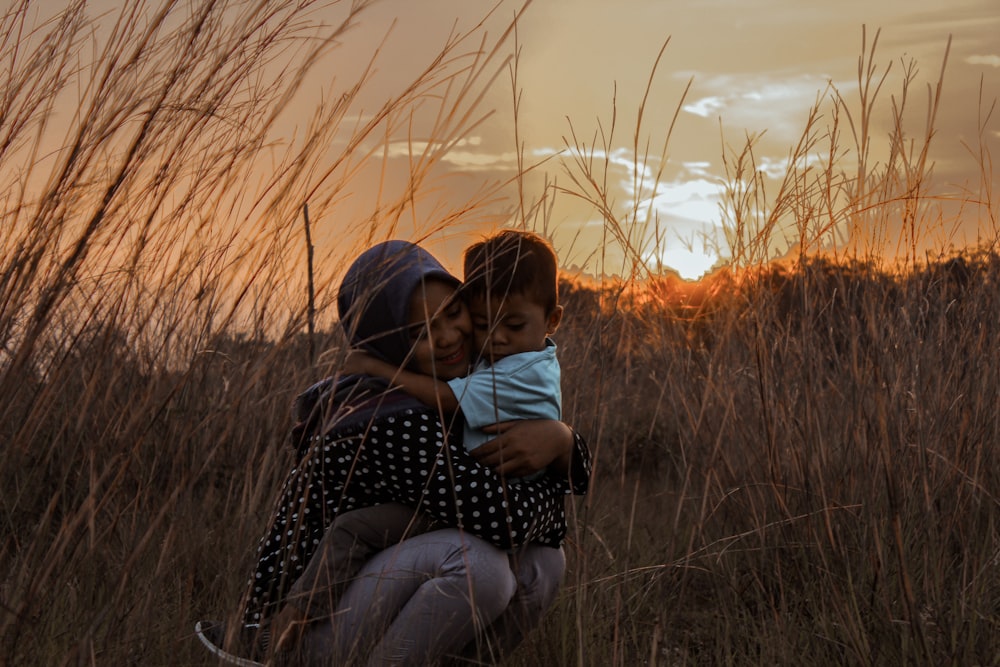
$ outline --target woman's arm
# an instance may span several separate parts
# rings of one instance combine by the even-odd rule
[[[431,376],[402,369],[359,350],[352,350],[347,355],[342,369],[344,373],[369,375],[385,379],[393,386],[401,389],[429,407],[436,407],[445,412],[455,412],[458,408],[458,402],[454,393],[446,381],[435,379]]]

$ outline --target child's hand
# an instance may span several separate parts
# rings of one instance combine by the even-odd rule
[[[344,375],[359,374],[371,374],[370,368],[373,358],[365,352],[360,350],[350,350],[346,356],[342,368]]]
[[[526,476],[550,466],[563,471],[567,470],[574,442],[572,430],[559,420],[533,419],[498,423],[484,427],[483,431],[497,436],[470,452],[477,460],[503,474],[515,476]]]

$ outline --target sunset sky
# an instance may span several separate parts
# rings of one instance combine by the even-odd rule
[[[715,260],[716,250],[704,246],[703,237],[720,241],[718,204],[723,174],[722,143],[741,146],[747,133],[765,133],[756,146],[758,166],[775,175],[803,130],[806,114],[831,81],[848,100],[857,100],[857,63],[862,50],[862,26],[867,26],[869,48],[877,29],[881,30],[875,61],[880,68],[893,64],[876,111],[876,136],[889,133],[892,94],[898,96],[904,62],[914,60],[919,68],[910,92],[913,118],[924,122],[929,87],[938,79],[950,34],[952,42],[932,149],[937,194],[968,198],[961,190],[969,187],[978,197],[979,167],[961,141],[976,149],[980,80],[987,109],[1000,92],[1000,8],[994,0],[958,0],[946,6],[937,0],[813,2],[772,0],[750,3],[733,0],[630,0],[618,4],[594,0],[536,0],[517,26],[521,53],[518,72],[522,101],[517,123],[529,162],[564,152],[571,127],[589,143],[599,127],[610,128],[613,104],[617,107],[613,184],[622,203],[634,198],[628,191],[636,113],[658,52],[666,39],[670,40],[653,81],[641,135],[658,157],[667,127],[689,79],[692,83],[671,138],[655,206],[667,237],[658,253],[663,262],[687,276],[697,276]],[[468,31],[492,4],[459,0],[425,0],[421,2],[385,2],[375,5],[336,56],[354,53],[364,60],[394,18],[397,22],[378,63],[378,84],[388,90],[436,52],[454,26]],[[515,166],[510,80],[505,75],[498,80],[487,103],[498,109],[446,162],[461,177],[448,181],[458,196],[477,179],[504,178]],[[569,197],[557,197],[550,230],[566,264],[594,269],[594,249],[601,244],[603,224],[591,207],[575,206]],[[486,25],[496,35],[519,6],[501,4]],[[985,135],[995,155],[1000,155],[1000,120],[995,113]],[[558,161],[548,161],[542,169],[561,184],[567,181]],[[977,241],[975,225],[966,223],[955,245]],[[465,228],[451,245],[463,244],[470,231]],[[616,270],[608,259],[604,270]]]
[[[930,195],[949,223],[934,232],[931,246],[948,249],[995,238],[997,206],[970,204],[997,188],[998,169],[984,175],[974,153],[984,147],[1000,160],[1000,111],[983,120],[1000,91],[1000,7],[995,0],[912,0],[813,2],[802,0],[630,0],[534,0],[517,23],[519,106],[515,131],[511,77],[499,58],[492,67],[500,72],[475,112],[490,115],[463,136],[434,169],[429,195],[415,206],[406,225],[380,233],[423,241],[453,269],[458,267],[462,247],[486,231],[512,221],[516,190],[511,187],[441,229],[438,220],[465,207],[488,184],[509,181],[517,172],[517,135],[530,173],[524,182],[524,201],[538,200],[548,183],[573,190],[581,174],[567,145],[573,135],[593,154],[597,180],[607,183],[609,207],[626,228],[611,230],[593,204],[561,192],[552,201],[544,231],[552,238],[565,266],[593,273],[627,273],[637,257],[626,257],[619,236],[626,235],[642,262],[674,268],[684,277],[698,277],[727,253],[719,205],[724,191],[724,146],[739,151],[748,136],[757,136],[753,154],[770,193],[775,192],[790,151],[801,137],[810,108],[820,101],[819,134],[830,124],[831,84],[858,114],[858,64],[866,28],[868,50],[880,30],[875,58],[876,76],[891,68],[876,104],[871,132],[873,160],[885,163],[894,107],[908,63],[915,63],[905,117],[907,138],[921,142],[930,92],[938,82],[950,35],[952,40],[930,154],[934,178]],[[374,3],[314,70],[280,125],[273,143],[292,142],[309,123],[319,99],[337,99],[367,63],[374,62],[374,74],[355,101],[347,124],[359,122],[404,87],[441,51],[450,33],[473,35],[456,53],[472,53],[483,38],[491,46],[523,3],[461,0],[385,0]],[[371,138],[362,148],[378,156],[336,196],[337,206],[314,219],[318,254],[332,254],[365,227],[386,187],[405,181],[413,151],[435,141],[427,112],[406,119],[406,131]],[[307,13],[314,34],[321,37],[342,19],[351,3],[333,1]],[[113,0],[92,0],[92,9],[110,24],[118,10]],[[648,156],[645,171],[637,175],[635,141]],[[660,159],[672,117],[680,108],[663,165]],[[637,133],[636,120],[647,84],[650,90]],[[845,156],[839,166],[850,172],[853,155]],[[514,53],[513,38],[503,46],[502,56]],[[610,136],[608,152],[593,145]],[[669,41],[651,81],[657,54]],[[778,255],[795,241],[774,246]],[[329,147],[333,157],[344,144]]]

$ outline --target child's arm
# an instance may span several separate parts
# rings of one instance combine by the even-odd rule
[[[344,372],[350,374],[364,374],[382,378],[429,406],[441,408],[444,412],[455,412],[459,406],[456,396],[446,381],[434,379],[430,376],[402,369],[359,350],[352,350],[347,354],[343,367]]]

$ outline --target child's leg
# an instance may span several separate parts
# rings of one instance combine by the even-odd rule
[[[375,554],[407,537],[432,530],[432,522],[410,507],[394,503],[386,504],[350,511],[339,516],[326,532],[319,546],[300,577],[291,588],[285,604],[272,623],[272,636],[278,647],[284,649],[295,643],[298,633],[286,631],[312,619],[330,617],[340,597],[368,560]]]

